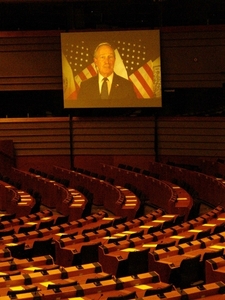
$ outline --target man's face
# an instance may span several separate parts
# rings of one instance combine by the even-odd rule
[[[110,46],[105,45],[101,45],[103,46],[100,46],[96,53],[94,58],[94,62],[98,70],[98,71],[102,76],[107,77],[113,73],[115,61],[114,51],[113,50]]]

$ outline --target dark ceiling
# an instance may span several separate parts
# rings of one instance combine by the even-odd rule
[[[175,26],[210,25],[225,24],[225,0],[103,0],[24,0],[0,0],[0,31],[29,30],[88,30],[142,28],[150,29]],[[29,111],[30,116],[42,116],[51,115],[60,116],[69,113],[63,109],[62,95],[60,91],[26,91],[22,92],[0,92],[1,104],[0,118],[6,116],[13,117],[25,117]],[[197,90],[177,90],[176,93],[168,94],[163,95],[163,109],[159,113],[169,115],[218,115],[225,115],[224,97],[225,89]],[[82,115],[106,115],[105,111],[97,110],[91,111],[79,112]],[[133,114],[133,111],[122,110],[114,114],[128,115]],[[31,108],[30,99],[36,99],[40,100],[37,108],[36,101],[31,101],[34,103]],[[141,114],[151,114],[152,110],[141,110]],[[40,99],[44,99],[41,103]],[[109,112],[112,116],[112,111]]]
[[[196,25],[219,24],[225,24],[225,0],[103,0],[72,0],[51,0],[28,1],[14,0],[0,1],[0,30],[53,30],[57,29],[66,30],[74,29],[115,28],[140,28],[144,27],[153,28],[165,26],[183,26]]]

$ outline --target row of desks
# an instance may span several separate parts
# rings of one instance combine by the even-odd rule
[[[116,215],[123,216],[127,216],[128,219],[133,219],[140,205],[139,199],[132,192],[133,199],[132,203],[128,199],[131,193],[129,190],[113,186],[109,183],[99,179],[73,171],[57,167],[54,167],[55,175],[61,178],[68,179],[72,188],[65,188],[62,184],[29,172],[13,169],[12,175],[15,181],[19,178],[22,183],[23,189],[32,189],[39,192],[42,197],[42,204],[50,208],[56,208],[57,211],[65,215],[69,215],[69,220],[71,221],[81,217],[87,203],[88,202],[85,196],[74,188],[79,185],[83,186],[93,193],[94,197],[94,204],[99,205],[104,205],[105,208],[111,211]]]
[[[32,208],[35,204],[35,200],[31,195],[24,191],[20,190],[18,190],[13,186],[3,181],[0,181],[0,195],[1,199],[0,204],[0,210],[4,211],[8,214],[16,214],[17,217],[19,217],[30,214]]]
[[[136,187],[143,192],[152,204],[163,209],[170,214],[175,214],[184,215],[186,220],[192,205],[192,199],[188,193],[182,194],[185,191],[182,189],[179,190],[180,196],[176,193],[178,192],[171,183],[161,180],[139,173],[123,169],[110,165],[102,164],[102,172],[105,176],[115,178],[115,184],[118,185],[125,186],[126,182]],[[182,202],[177,202],[177,198],[187,198],[187,201]]]
[[[98,206],[104,206],[104,208],[110,211],[114,214],[118,216],[126,216],[128,220],[134,219],[137,212],[140,206],[140,201],[136,195],[129,190],[124,188],[123,186],[115,186],[106,181],[87,175],[56,166],[54,168],[54,173],[56,176],[70,180],[70,186],[76,186],[81,185],[88,189],[94,196],[93,200],[93,204]],[[132,196],[132,200],[128,201],[128,197]]]
[[[130,276],[121,278],[113,278],[102,281],[86,283],[87,278],[93,278],[94,272],[84,275],[80,269],[81,275],[72,275],[68,278],[61,278],[63,273],[58,269],[47,271],[48,274],[41,277],[39,272],[33,273],[29,273],[26,277],[22,275],[18,275],[13,276],[13,280],[10,281],[9,286],[1,287],[0,296],[7,295],[8,291],[24,291],[30,288],[37,288],[37,291],[49,299],[55,299],[57,294],[57,299],[60,294],[62,298],[76,296],[86,296],[91,295],[94,299],[98,299],[99,293],[103,293],[105,299],[111,295],[116,295],[120,294],[124,295],[134,293],[140,298],[144,296],[147,290],[163,288],[168,286],[168,284],[161,282],[158,276],[154,272],[139,274],[135,277]],[[53,290],[49,290],[48,286],[53,284],[60,287]],[[100,277],[99,274],[95,274],[96,278]],[[66,288],[62,286],[65,285],[68,284]]]
[[[68,215],[70,221],[75,220],[81,217],[87,203],[87,200],[85,196],[74,188],[67,188],[62,184],[51,179],[43,177],[39,175],[34,174],[27,171],[19,170],[13,167],[11,176],[15,180],[21,180],[23,190],[32,190],[38,192],[41,196],[41,200],[42,204],[50,208],[55,208],[57,212],[67,216]]]
[[[175,178],[179,181],[183,181],[185,184],[189,185],[192,189],[198,193],[198,198],[203,199],[211,205],[216,206],[220,205],[224,206],[225,200],[225,185],[222,180],[217,180],[217,177],[207,175],[196,171],[192,171],[187,169],[162,163],[150,161],[148,169],[152,172],[159,174],[160,178],[172,182]]]
[[[17,295],[16,299],[44,299],[48,300],[63,299],[78,300],[76,299],[85,300],[93,299],[95,300],[99,299],[99,297],[105,300],[108,299],[116,299],[116,297],[133,299],[137,298],[145,300],[159,300],[159,295],[150,296],[144,297],[146,290],[151,290],[155,289],[156,294],[159,289],[163,287],[163,283],[152,283],[151,285],[145,284],[132,285],[132,278],[127,283],[125,288],[118,289],[116,284],[114,280],[103,281],[98,285],[92,283],[88,284],[71,286],[54,289],[45,289],[43,288],[32,294],[32,293]],[[197,300],[203,298],[207,300],[215,300],[222,299],[224,292],[224,283],[220,281],[215,283],[207,284],[201,287],[202,288],[196,287],[190,288],[179,291],[175,289],[170,292],[167,292],[161,295],[161,298],[177,300],[188,299],[193,299]],[[0,300],[8,300],[12,298],[9,296],[0,296]],[[21,291],[25,288],[21,286]],[[12,291],[16,291],[16,289],[11,289]],[[7,292],[7,289],[3,291],[3,292]],[[19,290],[19,287],[16,288]]]

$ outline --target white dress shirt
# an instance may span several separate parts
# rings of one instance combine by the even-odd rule
[[[113,74],[114,76],[113,72],[111,75],[107,77],[108,81],[107,80],[108,90],[108,94],[110,94],[112,84],[113,78]],[[98,79],[99,89],[99,93],[101,93],[101,90],[104,77],[100,74],[99,73]]]

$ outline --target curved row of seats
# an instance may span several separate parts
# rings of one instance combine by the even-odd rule
[[[189,225],[190,225],[192,229],[193,227],[196,228],[193,223],[195,221],[196,223],[196,226],[200,224],[200,221],[201,221],[201,225],[203,223],[204,219],[207,219],[207,216],[205,216],[205,218],[201,218],[201,220],[196,220],[196,221],[194,219],[192,223],[191,221]],[[219,218],[220,216],[219,211],[220,211],[219,209],[216,213],[216,211],[212,212],[215,217],[215,214],[217,214]],[[211,243],[211,246],[213,242],[212,241],[212,236],[211,239],[210,238],[209,243]],[[210,216],[208,216],[209,219],[210,217],[211,216],[212,218],[212,214],[209,214]],[[144,239],[144,242],[147,242],[147,239]],[[214,240],[214,242],[218,242],[218,240]],[[129,248],[132,246],[128,245],[126,247],[128,246]],[[214,222],[212,219],[210,220]],[[185,227],[184,225],[183,223],[183,227]],[[184,230],[182,233],[183,235]],[[134,223],[133,226],[135,226]],[[221,238],[221,236],[218,237]],[[143,239],[142,242],[143,244]],[[135,243],[134,241],[133,243]],[[106,246],[105,244],[104,246]],[[132,247],[134,247],[133,245]],[[181,227],[182,229],[182,226]],[[118,248],[118,245],[117,246]],[[167,251],[166,252],[167,254]],[[168,254],[167,255],[168,257]]]
[[[24,191],[20,190],[20,191],[15,187],[4,181],[0,181],[0,194],[1,198],[0,205],[0,210],[5,211],[9,214],[12,214],[16,213],[18,217],[23,216],[30,213],[32,209],[35,204],[35,199],[28,193]]]
[[[115,277],[102,271],[100,264],[96,264],[83,265],[67,268],[43,269],[41,271],[37,268],[34,273],[31,271],[32,268],[24,268],[21,275],[8,276],[0,280],[1,292],[0,299],[47,299],[51,300],[56,299],[76,299],[77,296],[80,299],[96,299],[100,296],[103,299],[112,300],[135,299],[157,299],[162,298],[178,300],[202,298],[207,299],[207,296],[219,296],[214,299],[219,299],[225,292],[225,284],[221,281],[203,285],[199,287],[180,290],[172,285],[162,282],[159,276],[156,272],[150,272],[139,274],[135,276]],[[30,270],[27,274],[26,269]]]
[[[110,211],[116,215],[127,216],[128,220],[131,220],[135,218],[140,206],[140,201],[137,201],[137,205],[133,207],[123,205],[124,201],[124,197],[123,195],[119,198],[112,197],[112,193],[114,188],[118,192],[117,186],[121,187],[125,187],[126,183],[129,183],[140,187],[140,188],[151,201],[164,209],[170,213],[175,213],[171,211],[170,204],[175,202],[176,197],[176,193],[170,186],[163,182],[156,180],[151,177],[142,175],[136,177],[134,172],[129,172],[133,174],[130,176],[126,173],[122,174],[122,171],[120,174],[120,177],[124,177],[122,182],[118,179],[119,175],[112,173],[108,172],[110,178],[114,178],[114,186],[105,181],[102,181],[93,177],[75,171],[71,171],[67,169],[55,166],[53,172],[56,176],[61,177],[70,178],[70,185],[75,186],[81,182],[83,186],[85,186],[92,192],[94,196],[93,203],[98,206],[99,205],[104,206],[104,208]],[[114,168],[110,165],[109,169],[111,170]],[[118,177],[114,176],[118,175]]]
[[[140,201],[138,197],[136,197],[136,202],[131,205],[127,205],[126,200],[127,192],[131,192],[124,188],[124,186],[118,185],[120,187],[113,185],[109,182],[95,177],[72,170],[73,171],[60,167],[54,166],[52,173],[57,177],[66,178],[70,180],[70,186],[75,187],[81,185],[87,188],[93,195],[93,204],[99,206],[104,206],[104,208],[112,212],[113,214],[121,216],[126,216],[129,221],[135,218],[137,212],[140,206]]]
[[[180,225],[171,226],[171,219],[175,219],[175,216],[162,214],[153,219],[153,215],[146,216],[139,219],[134,219],[133,222],[126,222],[116,227],[108,227],[103,230],[91,231],[85,234],[87,238],[78,236],[71,237],[58,240],[56,244],[59,261],[63,264],[72,264],[75,259],[80,253],[81,247],[86,246],[94,255],[94,249],[101,249],[103,254],[107,254],[113,251],[117,251],[124,248],[147,247],[153,251],[157,248],[168,247],[172,243],[180,246],[182,243],[206,237],[211,234],[215,234],[224,230],[224,221],[219,219],[223,219],[223,208],[219,207],[210,214],[196,220],[184,223]],[[115,264],[105,263],[111,267],[115,267]],[[217,220],[214,215],[219,215]],[[103,247],[98,247],[100,242]],[[213,214],[215,218],[211,218]],[[174,224],[177,220],[173,220]],[[219,224],[213,224],[217,222]],[[95,259],[100,259],[99,257]]]
[[[29,197],[34,199],[34,203],[33,207],[29,207],[29,210],[25,210],[24,205],[23,205],[22,209],[21,214],[24,215],[35,212],[40,210],[40,205],[42,204],[50,208],[56,208],[58,212],[64,215],[68,215],[69,219],[72,220],[80,218],[84,215],[84,212],[87,216],[90,211],[86,211],[86,207],[88,204],[88,198],[76,189],[72,188],[67,188],[64,184],[59,182],[37,174],[19,170],[14,168],[12,168],[10,177],[15,181],[20,179],[20,185],[22,190],[27,191],[27,195],[29,195]],[[12,187],[16,194],[22,197],[22,191]],[[19,216],[20,210],[14,209],[17,216]],[[25,204],[25,200],[23,203],[17,205],[20,205]],[[12,211],[12,208],[9,210]]]
[[[124,192],[116,187],[107,182],[98,179],[94,180],[91,176],[83,175],[74,183],[73,177],[68,170],[56,178],[62,178],[68,181],[66,177],[70,177],[70,187],[67,187],[55,181],[45,177],[13,168],[10,176],[15,180],[19,178],[23,188],[29,190],[38,190],[42,198],[42,204],[50,208],[56,208],[56,210],[64,215],[69,215],[69,221],[73,220],[89,214],[91,210],[92,203],[96,204],[97,199],[101,201],[107,196],[107,201],[108,207],[105,208],[111,210],[117,215],[124,215],[131,219],[135,217],[136,212],[139,208],[139,202],[138,197],[135,204],[126,204]],[[86,190],[90,191],[87,195],[94,195],[94,199],[84,195],[80,192],[80,198],[75,194],[79,192],[78,187],[85,187]],[[80,173],[76,173],[76,175],[80,175]],[[74,187],[78,189],[75,191]]]
[[[161,298],[178,300],[191,299],[198,297],[207,299],[207,296],[214,295],[216,300],[225,293],[225,284],[221,281],[206,284],[193,288],[177,289],[173,284],[169,284],[162,281],[158,273],[154,271],[150,272],[145,272],[131,276],[116,277],[109,273],[104,272],[99,262],[68,267],[63,267],[55,264],[51,256],[41,256],[32,260],[21,260],[15,259],[9,263],[0,263],[0,273],[5,275],[0,277],[0,299],[39,299],[43,300],[47,299],[51,300],[56,299],[72,299],[77,297],[85,299],[96,299],[100,296],[103,299],[112,300],[135,299],[156,299]]]
[[[166,180],[172,182],[176,179],[180,182],[183,182],[197,192],[199,199],[212,207],[220,205],[224,206],[225,202],[225,185],[222,180],[218,180],[215,176],[205,174],[200,172],[189,170],[175,166],[172,166],[167,164],[155,162],[149,162],[149,170],[158,174],[159,174],[161,180]]]
[[[90,295],[91,300],[92,298],[92,291],[94,290],[96,295],[96,291],[103,290],[108,288],[107,284],[104,285],[99,288],[100,289],[96,289],[96,285],[95,284],[95,288],[88,290],[87,291],[87,286],[82,286],[84,285],[78,287],[69,289],[65,287],[59,286],[60,291],[49,291],[43,294],[40,295],[42,296],[49,297],[49,299],[55,299],[56,295],[60,297],[63,293],[63,297],[67,298],[68,297],[82,296],[87,297]],[[143,244],[143,240],[145,240],[145,237],[142,231],[141,235],[133,238],[129,235],[133,233],[127,232],[127,236],[126,240],[122,241],[117,241],[116,244],[112,245],[118,247],[121,243],[121,247],[124,247],[124,250],[128,248],[135,248],[136,244]],[[210,220],[212,221],[212,217],[218,216],[216,217],[218,217],[222,214],[222,210],[219,206],[218,209],[205,217],[198,220],[190,220],[188,223],[188,229],[191,230],[198,230],[198,226],[203,226],[203,225],[208,223],[209,219]],[[216,235],[216,237],[213,237],[211,233],[208,238],[202,238],[200,242],[199,241],[190,242],[194,244],[190,245],[186,243],[186,247],[190,246],[194,247],[195,246],[197,247],[197,242],[198,242],[198,245],[202,245],[207,246],[210,244],[210,246],[213,246],[214,241],[215,243],[214,247],[215,246],[222,246],[217,244],[220,242],[221,244],[223,241],[221,237],[223,236],[222,233]],[[120,233],[124,231],[132,231],[138,227],[143,226],[147,226],[145,222],[142,226],[139,220],[134,220],[128,222],[121,225],[113,229],[119,229]],[[152,235],[155,240],[159,241],[162,237],[170,238],[170,236],[175,234],[174,228],[175,226],[170,225],[168,229],[159,230]],[[103,229],[98,238],[95,237],[96,240],[100,239],[105,236],[110,232],[110,233],[111,234],[107,236],[109,237],[113,236],[115,232],[117,231],[113,232],[107,229],[111,227],[107,227]],[[157,251],[164,251],[166,256],[168,256],[168,252],[173,252],[174,251],[170,250],[174,248],[167,247],[162,250],[155,250],[152,252],[150,251],[150,247],[146,247],[148,251],[146,251],[150,256],[150,253],[156,253],[157,255]],[[176,225],[176,235],[183,234],[187,229],[185,225],[182,226]],[[86,232],[83,236],[88,238],[87,240],[90,241],[95,234],[95,236],[99,233],[95,230],[92,232]],[[146,297],[142,289],[142,294],[132,294],[134,298],[135,296]],[[67,238],[63,239],[64,238],[60,238],[61,242],[65,244],[67,243]],[[123,259],[121,261],[124,268],[127,266],[127,262],[125,263]],[[221,284],[217,284],[217,290],[218,292],[219,290],[218,286],[223,287],[223,283],[219,283]],[[179,245],[179,249],[183,249],[184,252],[184,246]],[[76,234],[73,239],[76,245]],[[182,295],[178,292],[177,296],[181,297]],[[206,249],[207,247],[203,248],[199,248],[203,251],[202,249]],[[134,253],[133,249],[132,251],[131,249],[130,253]],[[86,242],[85,238],[83,242],[83,243],[87,243]],[[133,270],[131,274],[135,274]],[[201,286],[201,290],[205,287]],[[49,230],[54,232],[54,229]],[[205,288],[205,294],[207,289],[208,288]],[[143,218],[140,218],[140,220],[143,220],[144,216]],[[49,232],[45,230],[44,234],[45,236],[45,232]],[[127,241],[129,241],[129,245],[128,246]],[[106,298],[107,294],[105,293],[104,293]],[[104,244],[105,248],[107,244]],[[146,228],[144,229],[141,230],[147,230]],[[167,292],[162,294],[167,294]],[[59,229],[57,228],[56,232]],[[126,245],[125,247],[125,243],[126,241]],[[98,247],[98,249],[102,246]],[[182,255],[184,254],[180,254],[178,255]],[[176,299],[180,299],[182,298],[178,298]],[[222,288],[220,291],[221,293]],[[107,238],[106,241],[108,241]],[[79,292],[76,291],[79,290]],[[101,297],[104,298],[104,296]],[[125,224],[126,226],[123,225]],[[152,239],[151,242],[153,241]],[[152,249],[154,248],[153,246]]]
[[[9,230],[13,230],[11,235],[4,234],[0,239],[0,247],[4,255],[4,251],[9,249],[13,257],[22,258],[27,257],[31,257],[40,255],[51,254],[54,258],[55,254],[55,240],[60,239],[64,236],[69,236],[78,235],[79,232],[84,238],[84,230],[90,230],[90,228],[93,228],[93,223],[95,226],[108,223],[108,219],[103,221],[104,216],[107,216],[105,212],[101,211],[93,215],[84,219],[78,219],[77,221],[62,223],[66,220],[64,216],[54,215],[48,215],[43,217],[39,219],[37,216],[25,217],[20,219],[16,218],[11,220],[11,222],[7,221],[0,223],[2,227],[4,226],[8,226]],[[37,226],[37,229],[24,231],[24,229],[21,233],[21,228],[32,228],[33,225]],[[42,223],[44,228],[40,228]],[[51,221],[51,225],[49,225],[49,221]],[[25,225],[22,225],[25,220]]]
[[[57,167],[53,168],[55,173],[54,178],[61,178],[71,183],[71,186],[84,186],[91,190],[91,195],[94,195],[94,199],[86,201],[80,202],[82,199],[77,203],[78,199],[75,203],[70,201],[75,197],[71,195],[71,191],[68,189],[62,193],[62,186],[58,186],[57,182],[47,179],[35,173],[30,177],[28,173],[13,168],[12,176],[15,181],[20,176],[20,180],[25,188],[30,189],[36,189],[38,188],[42,197],[43,204],[49,207],[56,206],[57,211],[65,215],[71,214],[70,220],[80,217],[84,214],[84,210],[86,210],[86,216],[91,211],[85,208],[91,202],[89,208],[91,208],[92,201],[96,205],[104,205],[105,208],[117,215],[126,216],[131,220],[136,216],[142,214],[141,203],[139,197],[137,197],[135,202],[130,199],[126,201],[126,195],[124,195],[124,191],[120,188],[118,194],[118,188],[106,183],[99,179],[86,175],[81,174],[78,172],[72,171]],[[180,204],[175,202],[184,197],[178,197],[177,192],[173,189],[178,188],[161,181],[154,182],[151,177],[143,175],[141,178],[136,178],[132,175],[133,180],[138,179],[137,185],[142,181],[142,185],[148,186],[152,187],[150,196],[148,191],[147,197],[151,199],[151,204],[158,203],[158,206],[162,207],[162,203],[164,203],[165,208],[168,212],[181,214],[187,216],[192,204],[191,197],[185,195],[187,199],[186,205]],[[161,201],[167,196],[171,198],[166,201]],[[129,183],[125,181],[125,186]],[[106,199],[107,194],[107,201],[103,200]]]
[[[152,206],[158,207],[162,208],[169,213],[178,213],[178,209],[177,200],[178,196],[175,189],[171,185],[171,183],[157,179],[148,175],[141,173],[137,173],[132,170],[132,171],[109,165],[102,164],[102,173],[107,174],[115,179],[115,184],[120,185],[124,185],[128,182],[133,185],[139,187],[142,191],[148,198]],[[190,208],[192,204],[191,198],[192,197],[188,196],[186,204],[185,201],[183,207],[186,208],[185,215],[188,215]]]

